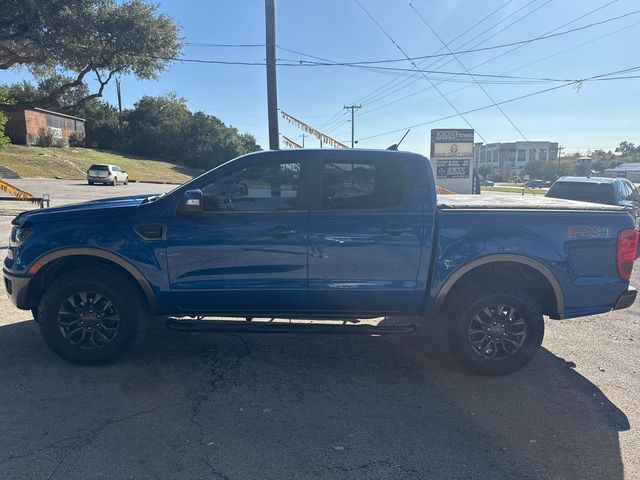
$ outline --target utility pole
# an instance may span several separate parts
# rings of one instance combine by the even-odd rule
[[[119,114],[121,117],[122,113],[122,105],[121,90],[121,86],[120,81],[117,77],[115,80],[117,94],[118,106]]]
[[[302,138],[302,148],[306,147],[305,146],[305,138],[309,136],[310,135],[308,135],[304,133],[299,136],[300,137]]]
[[[560,177],[560,165],[561,153],[564,148],[565,147],[559,146],[558,148],[558,152],[557,169],[557,176]]]
[[[358,104],[354,104],[349,106],[345,105],[342,107],[346,110],[350,110],[351,112],[351,148],[354,148],[354,127],[355,111],[361,108],[362,108],[362,106]]]
[[[275,13],[275,0],[265,0],[265,16],[266,38],[266,65],[267,87],[268,118],[269,130],[269,148],[272,150],[279,150],[279,139],[277,93],[276,70],[276,60]]]

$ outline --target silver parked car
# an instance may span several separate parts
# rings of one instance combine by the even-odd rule
[[[115,186],[121,183],[127,186],[129,179],[129,177],[126,171],[117,165],[99,164],[95,164],[88,169],[86,178],[89,185],[93,185],[95,183],[101,183]]]

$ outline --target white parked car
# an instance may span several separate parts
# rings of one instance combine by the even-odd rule
[[[129,177],[126,171],[117,165],[99,164],[95,164],[88,169],[86,178],[89,185],[92,185],[96,183],[100,183],[115,186],[121,183],[127,186],[129,179]]]

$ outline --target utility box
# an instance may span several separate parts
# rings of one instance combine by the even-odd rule
[[[474,138],[474,129],[432,129],[431,134],[431,152],[430,157],[436,185],[442,187],[455,193],[466,194],[474,193],[474,158],[473,154]]]

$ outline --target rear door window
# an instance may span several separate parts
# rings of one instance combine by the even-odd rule
[[[624,200],[630,202],[635,201],[636,199],[635,194],[637,193],[634,186],[633,186],[631,182],[627,181],[623,181],[622,184],[624,188]]]
[[[369,162],[337,162],[325,161],[323,169],[322,209],[327,210],[372,210],[387,209],[402,206],[408,199],[408,192],[405,166],[404,162],[382,160]]]
[[[556,182],[546,194],[547,197],[564,199],[605,204],[616,204],[617,202],[613,184],[607,183],[571,182]]]

